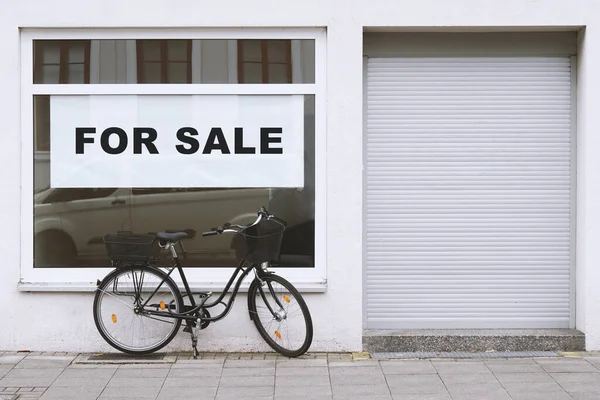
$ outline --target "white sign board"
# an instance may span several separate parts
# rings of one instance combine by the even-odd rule
[[[57,188],[110,187],[302,187],[304,183],[304,105],[302,95],[64,95],[51,97],[51,147],[51,186]]]

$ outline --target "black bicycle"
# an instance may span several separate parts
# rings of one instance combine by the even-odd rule
[[[175,337],[185,320],[184,332],[191,333],[194,358],[198,355],[197,344],[199,331],[226,316],[231,309],[242,282],[251,271],[256,275],[248,290],[248,306],[249,316],[264,339],[276,352],[288,357],[296,357],[305,353],[311,345],[313,332],[311,315],[301,295],[291,283],[268,269],[279,254],[283,234],[287,224],[261,207],[255,222],[247,226],[226,224],[203,233],[203,237],[230,232],[235,234],[233,242],[238,265],[224,289],[216,299],[211,301],[212,292],[192,293],[179,260],[175,246],[183,239],[189,237],[189,232],[160,233],[156,234],[136,234],[124,232],[106,235],[104,239],[109,257],[115,269],[102,280],[98,280],[93,309],[95,323],[100,334],[111,346],[122,352],[137,355],[149,354],[163,348]],[[169,251],[173,264],[165,266],[159,265],[161,249]],[[170,276],[175,270],[179,271],[185,292],[181,291]],[[226,309],[217,316],[211,316],[209,309],[222,304]],[[223,301],[236,278],[240,273],[228,302]],[[187,305],[184,298],[189,300]]]

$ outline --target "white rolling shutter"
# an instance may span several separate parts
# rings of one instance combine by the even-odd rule
[[[369,58],[367,66],[366,223],[367,327],[374,329],[437,328],[568,328],[570,315],[571,215],[571,169],[575,162],[571,158],[571,66],[569,57],[520,57],[404,58]]]

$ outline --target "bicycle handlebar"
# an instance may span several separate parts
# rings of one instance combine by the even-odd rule
[[[208,231],[202,233],[202,236],[210,236],[229,232],[236,233],[241,230],[246,229],[259,223],[264,218],[268,219],[275,216],[269,214],[265,207],[261,206],[258,212],[258,216],[256,220],[251,224],[246,226],[227,223],[226,222],[223,226],[219,226]]]

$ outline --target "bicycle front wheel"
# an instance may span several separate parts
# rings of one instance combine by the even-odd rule
[[[278,275],[272,274],[262,277],[262,282],[255,278],[248,291],[248,303],[250,315],[260,334],[270,347],[282,355],[289,357],[297,357],[305,353],[309,348],[312,342],[313,330],[311,315],[302,296],[292,284]]]
[[[93,310],[96,327],[101,335],[110,345],[118,350],[126,353],[140,355],[152,353],[166,346],[176,335],[181,324],[181,320],[173,317],[168,314],[183,312],[183,300],[179,290],[171,278],[165,273],[155,268],[149,267],[131,267],[116,269],[105,277],[97,289],[94,301]]]

